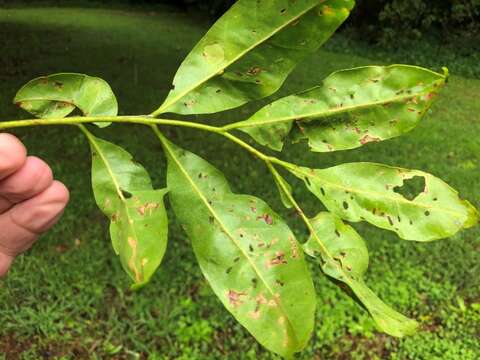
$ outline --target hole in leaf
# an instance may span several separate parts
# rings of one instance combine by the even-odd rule
[[[430,211],[426,210],[428,211],[425,211],[425,216],[429,216],[430,215]]]
[[[347,210],[348,210],[349,206],[349,204],[345,201],[344,200],[343,205],[344,209]]]
[[[421,193],[425,190],[425,178],[420,176],[416,176],[412,178],[405,180],[401,187],[396,187],[392,190],[397,193],[401,195],[408,200],[412,201]]]
[[[121,189],[122,194],[125,199],[130,199],[133,195],[129,192],[125,190]]]

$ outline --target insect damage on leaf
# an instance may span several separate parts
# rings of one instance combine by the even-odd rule
[[[474,226],[478,221],[478,212],[468,201],[460,199],[456,191],[441,180],[427,173],[415,170],[410,170],[371,163],[353,163],[340,165],[327,169],[319,169],[297,168],[291,172],[305,181],[309,190],[321,200],[328,210],[348,221],[366,221],[378,227],[396,232],[403,240],[430,241],[445,238],[453,235],[462,229]],[[416,177],[424,179],[425,184],[423,190],[410,200],[399,193],[404,186],[409,187],[411,182],[404,183]]]
[[[356,148],[369,143],[382,141],[398,136],[413,129],[420,121],[432,104],[434,97],[447,80],[445,76],[419,67],[400,65],[386,66],[373,66],[357,68],[335,72],[325,79],[321,85],[297,94],[280,99],[261,109],[247,120],[226,127],[236,129],[247,133],[259,143],[278,151],[282,149],[285,138],[292,130],[293,125],[297,124],[297,129],[293,128],[293,136],[295,143],[306,138],[312,151],[321,152],[329,152]]]
[[[154,124],[179,125],[179,120],[153,119],[162,113],[201,114],[228,110],[275,93],[298,63],[307,55],[315,52],[347,18],[354,4],[354,0],[239,0],[204,36],[180,66],[165,102],[150,116],[119,116],[115,121],[150,125],[162,144],[168,159],[167,179],[170,202],[180,224],[190,238],[202,272],[227,310],[267,349],[288,358],[305,347],[313,331],[316,301],[311,276],[305,263],[303,250],[316,259],[325,274],[370,313],[379,329],[390,335],[400,337],[414,333],[419,324],[393,310],[369,289],[364,278],[370,258],[365,242],[353,228],[342,221],[366,221],[378,227],[396,232],[404,240],[430,241],[447,237],[478,223],[479,213],[468,201],[461,200],[457,192],[442,181],[424,172],[368,163],[344,164],[327,169],[302,168],[263,153],[228,132],[237,129],[245,132],[261,145],[280,151],[289,134],[295,142],[307,140],[312,152],[329,152],[351,149],[400,136],[416,127],[430,108],[448,79],[448,69],[441,74],[415,66],[400,65],[363,67],[335,72],[314,88],[272,102],[244,121],[227,125],[222,128],[183,121],[181,125],[224,135],[264,161],[272,173],[284,207],[292,208],[310,230],[310,238],[302,247],[285,221],[264,202],[256,197],[234,193],[221,172],[201,158],[169,142]],[[117,101],[109,85],[101,79],[82,74],[60,73],[32,80],[19,90],[14,100],[17,105],[35,116],[57,124],[77,124],[89,140],[92,152],[92,182],[95,199],[100,209],[110,219],[110,235],[114,250],[136,289],[146,284],[159,266],[166,251],[168,227],[164,198],[167,189],[155,190],[146,170],[123,148],[93,136],[81,122],[92,122],[102,128],[118,113]],[[275,169],[278,164],[305,182],[306,186],[330,211],[309,219],[294,198],[290,184]],[[28,120],[20,124],[46,124],[45,120]],[[84,116],[64,119],[76,109]]]
[[[70,114],[77,108],[82,111],[84,116],[116,116],[118,112],[118,106],[116,98],[110,86],[102,79],[81,74],[73,73],[61,73],[40,77],[30,81],[19,90],[14,98],[14,102],[20,107],[34,115],[40,118],[62,118]],[[108,126],[108,123],[98,123],[98,127],[103,127]]]
[[[130,154],[119,146],[93,136],[90,132],[82,128],[91,145],[93,155],[92,159],[92,183],[94,194],[97,204],[104,214],[111,219],[110,233],[114,249],[119,256],[123,266],[134,282],[134,289],[147,283],[160,264],[166,249],[167,236],[168,230],[166,212],[162,199],[167,190],[154,190],[149,175],[141,165],[135,162]]]
[[[320,3],[316,0],[293,1],[286,4],[274,1],[240,0],[222,17],[218,20],[184,60],[177,72],[173,81],[173,88],[160,108],[152,114],[156,115],[166,112],[189,114],[213,113],[238,107],[252,100],[263,98],[276,92],[294,68],[306,55],[314,53],[334,32],[347,18],[354,4],[354,0],[325,0]]]
[[[302,349],[311,334],[315,301],[313,285],[301,252],[291,231],[281,218],[276,214],[261,200],[252,196],[233,194],[222,173],[204,160],[179,148],[161,136],[161,138],[168,160],[167,179],[170,201],[177,217],[184,227],[191,241],[201,268],[214,291],[226,307],[242,325],[246,327],[264,346],[277,353],[285,356]],[[271,319],[285,319],[281,326]]]
[[[331,279],[338,280],[342,286],[346,286],[354,294],[354,298],[367,309],[380,329],[393,336],[401,337],[413,334],[418,326],[416,321],[409,319],[394,310],[387,305],[370,290],[364,282],[363,277],[368,268],[369,258],[368,251],[364,241],[352,227],[343,223],[341,219],[333,214],[324,212],[319,214],[310,221],[313,231],[308,241],[304,245],[305,252],[311,256],[319,258],[322,269]]]

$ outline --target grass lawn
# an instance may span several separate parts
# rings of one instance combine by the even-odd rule
[[[0,354],[0,359],[106,358],[197,359],[270,359],[274,357],[262,349],[223,308],[203,279],[187,240],[171,213],[169,246],[164,263],[148,287],[137,293],[128,290],[129,283],[109,243],[106,220],[95,206],[89,184],[89,149],[84,138],[74,127],[43,127],[14,131],[28,146],[31,153],[42,157],[51,163],[55,173],[71,190],[71,202],[61,222],[26,255],[19,258],[8,278],[0,283]],[[316,266],[312,266],[318,297],[317,326],[309,346],[299,359],[480,359],[480,228],[464,232],[448,240],[427,244],[400,241],[393,233],[355,224],[367,241],[372,256],[367,282],[386,302],[423,323],[423,330],[413,337],[399,340],[377,333],[368,315],[323,276]],[[0,9],[0,119],[15,119],[28,116],[11,105],[11,99],[22,84],[36,76],[63,71],[81,72],[102,77],[110,83],[117,95],[122,115],[145,113],[156,108],[167,93],[174,73],[182,59],[208,27],[207,21],[166,8],[143,12],[126,8],[114,10],[68,8]],[[452,75],[449,85],[425,121],[414,131],[399,139],[366,146],[362,149],[331,154],[312,154],[302,145],[289,146],[283,157],[309,166],[324,167],[350,161],[372,161],[424,170],[444,179],[478,207],[480,203],[480,81]],[[283,209],[265,168],[242,150],[218,137],[188,130],[167,129],[167,133],[174,141],[208,159],[225,172],[236,192],[253,194],[263,198],[288,219],[301,240],[305,238],[306,231],[292,212]],[[313,86],[334,69],[384,62],[373,49],[368,58],[357,56],[354,46],[347,53],[322,51],[305,61],[291,77],[278,96]],[[106,130],[96,130],[97,135],[124,145],[149,169],[157,186],[164,186],[165,159],[154,136],[143,127],[114,126]],[[218,124],[245,117],[262,102],[251,107],[197,120]],[[300,184],[292,179],[296,195],[311,215],[322,207]]]

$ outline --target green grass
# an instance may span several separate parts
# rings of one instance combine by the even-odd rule
[[[74,127],[42,127],[14,132],[28,145],[31,154],[39,155],[50,162],[57,177],[70,186],[72,199],[63,219],[32,251],[18,260],[8,278],[0,284],[0,351],[8,359],[96,358],[205,359],[273,359],[224,310],[203,279],[185,236],[171,214],[170,238],[166,259],[150,285],[136,294],[128,290],[129,282],[109,244],[106,219],[96,209],[89,186],[89,151],[86,141]],[[369,316],[326,279],[316,267],[312,266],[318,295],[317,326],[312,340],[300,359],[478,359],[480,328],[480,230],[465,231],[448,240],[427,244],[400,241],[395,235],[363,225],[354,225],[365,235],[371,254],[371,265],[367,282],[385,301],[401,311],[422,321],[424,330],[411,338],[397,340],[377,333]],[[157,13],[122,10],[25,8],[20,10],[0,10],[0,32],[2,36],[0,63],[0,119],[13,119],[27,116],[10,104],[15,92],[25,82],[36,76],[62,71],[74,71],[100,76],[111,84],[118,97],[122,114],[144,113],[155,109],[166,95],[178,64],[207,28],[208,22],[166,9]],[[454,76],[427,119],[414,131],[399,139],[366,146],[362,149],[331,154],[311,154],[304,145],[289,146],[282,157],[318,168],[349,161],[370,161],[421,169],[442,177],[476,205],[480,207],[480,144],[478,137],[480,130],[480,81]],[[294,214],[283,209],[265,168],[239,148],[215,136],[188,130],[167,129],[174,141],[208,159],[225,172],[236,192],[250,193],[262,197],[288,219],[301,240],[307,233]],[[339,45],[338,52],[322,51],[304,62],[290,78],[278,96],[312,86],[335,69],[381,62],[382,55],[372,48],[368,59],[355,55],[366,50],[353,47],[343,54]],[[157,186],[163,186],[165,163],[159,144],[145,128],[115,126],[107,130],[96,130],[98,135],[123,145],[148,167]],[[295,180],[295,192],[310,215],[322,206]],[[246,116],[263,101],[253,106],[207,118],[210,123],[223,123]]]

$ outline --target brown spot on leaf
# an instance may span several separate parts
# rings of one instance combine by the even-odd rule
[[[264,220],[266,224],[271,225],[273,224],[273,219],[271,215],[267,214],[263,214],[262,216],[258,216],[257,219],[258,220],[262,219]]]
[[[294,259],[296,259],[299,257],[298,246],[296,239],[292,236],[290,235],[288,239],[289,239],[292,255],[290,256]]]
[[[276,253],[274,258],[267,261],[267,267],[270,268],[270,267],[279,265],[286,264],[288,263],[286,259],[285,258],[285,253],[280,251],[276,252]]]
[[[227,293],[228,300],[231,306],[236,307],[240,306],[243,302],[242,297],[248,295],[244,292],[238,292],[234,290],[229,290]]]
[[[260,311],[256,310],[257,311],[250,311],[248,314],[251,318],[256,320],[260,318]]]
[[[247,72],[247,74],[254,76],[255,76],[261,73],[262,71],[262,69],[260,67],[256,66],[255,67],[251,67]]]
[[[139,284],[142,280],[142,275],[141,271],[137,268],[136,262],[137,252],[137,242],[134,238],[130,237],[128,237],[128,243],[132,251],[132,254],[128,263],[129,268],[132,270],[135,275],[135,281]]]
[[[118,221],[119,217],[119,213],[117,212],[115,213],[111,216],[111,222],[114,223]]]
[[[360,140],[360,142],[363,146],[364,145],[371,142],[377,142],[381,141],[381,139],[377,137],[373,137],[367,134],[368,135],[364,135]]]
[[[147,203],[137,208],[138,213],[142,216],[143,216],[148,212],[151,214],[153,211],[159,207],[159,204],[157,203]]]

